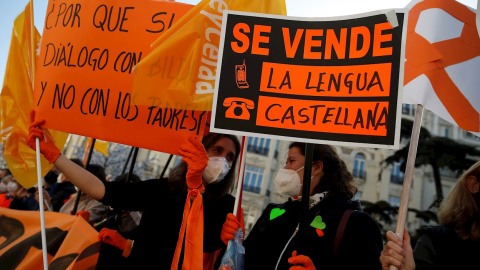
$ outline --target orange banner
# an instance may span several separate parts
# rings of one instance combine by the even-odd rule
[[[197,110],[211,111],[217,66],[223,13],[227,10],[233,10],[249,12],[286,15],[286,6],[284,0],[264,0],[260,1],[242,0],[204,0],[199,3],[177,24],[155,41],[153,45],[155,50],[135,67],[135,77],[133,89],[136,98],[133,104],[151,105],[169,108],[181,109],[188,106]],[[159,96],[157,86],[162,85],[162,95]]]
[[[35,57],[31,45],[40,43],[40,35],[36,28],[32,29],[30,23],[32,19],[30,12],[30,6],[28,3],[24,11],[20,14],[14,22],[6,70],[0,97],[1,103],[0,110],[1,132],[4,148],[3,155],[8,167],[19,183],[27,189],[38,183],[37,172],[36,153],[26,145],[26,140],[30,123],[30,113],[33,108],[32,71],[32,57]],[[51,130],[50,133],[55,141],[57,147],[62,149],[69,134]],[[46,175],[53,165],[41,156],[41,166],[42,176]],[[32,30],[34,39],[32,42]]]
[[[260,126],[272,127],[296,130],[331,133],[365,135],[385,136],[387,131],[386,126],[388,111],[388,102],[375,102],[371,101],[363,102],[341,101],[319,101],[259,96],[256,124]]]
[[[175,109],[165,109],[146,105],[138,106],[132,105],[135,97],[131,92],[133,80],[133,67],[151,52],[151,43],[183,16],[193,6],[185,4],[166,1],[142,0],[129,0],[119,1],[97,0],[85,1],[73,0],[49,1],[38,62],[35,90],[35,106],[37,106],[37,117],[46,119],[46,127],[93,138],[176,154],[178,148],[189,136],[201,134],[205,120],[205,112],[193,111],[186,107]],[[163,91],[159,85],[155,85],[156,91]]]
[[[48,261],[50,267],[63,265],[63,269],[75,269],[77,265],[87,266],[80,269],[94,269],[97,259],[99,250],[98,233],[90,224],[80,217],[52,212],[45,212],[45,221],[47,245]],[[14,210],[6,208],[0,208],[0,237],[4,239],[0,246],[0,269],[42,269],[43,263],[40,218],[38,211],[26,211]]]
[[[260,86],[260,91],[275,93],[292,94],[310,96],[345,97],[383,97],[391,95],[390,94],[391,63],[374,64],[350,66],[315,66],[293,65],[264,62],[263,65]]]

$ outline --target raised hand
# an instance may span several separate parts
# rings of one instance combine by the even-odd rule
[[[40,142],[40,151],[43,156],[51,163],[55,162],[60,155],[60,150],[56,146],[51,135],[48,130],[42,128],[42,126],[45,122],[45,120],[41,120],[35,121],[35,112],[36,111],[32,110],[30,116],[30,120],[31,122],[29,130],[29,134],[26,141],[27,145],[34,150],[36,150],[36,138],[38,138]]]
[[[186,162],[188,166],[188,170],[186,175],[187,185],[189,189],[202,189],[203,180],[202,179],[202,174],[208,163],[209,158],[204,147],[202,143],[192,137],[190,137],[187,144],[181,145],[179,151],[182,156],[183,156],[182,160]]]

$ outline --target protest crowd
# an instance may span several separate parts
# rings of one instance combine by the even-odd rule
[[[404,9],[381,10],[335,18],[313,18],[287,17],[285,0],[202,0],[196,5],[156,0],[116,1],[49,1],[42,37],[33,24],[33,0],[29,1],[23,12],[15,19],[7,68],[0,98],[0,115],[4,166],[0,167],[0,269],[100,269],[245,270],[268,269],[311,270],[330,269],[477,269],[480,247],[480,150],[461,148],[468,164],[457,164],[455,182],[447,196],[438,198],[438,225],[427,224],[419,238],[415,240],[405,224],[423,110],[423,106],[476,137],[480,131],[478,92],[467,94],[463,87],[478,85],[469,71],[478,70],[480,53],[479,13],[453,0],[414,0]],[[396,232],[382,230],[383,223],[357,199],[359,171],[351,170],[338,151],[344,147],[399,149],[393,156],[408,153],[408,161],[401,156],[403,193],[398,208],[387,210],[397,218]],[[277,156],[264,170],[279,201],[264,201],[258,216],[245,212],[244,188],[261,188],[245,181],[247,166],[262,159],[245,160],[247,151],[274,156],[269,148],[250,149],[249,138],[285,140],[285,156]],[[122,173],[108,176],[105,166],[90,161],[97,139],[130,146],[136,151],[130,162],[130,153]],[[171,154],[161,175],[145,179],[133,171],[139,148]],[[464,24],[458,35],[451,28],[428,30],[447,32],[445,40],[437,41],[435,34],[423,36],[421,23],[438,16],[438,10]],[[401,126],[401,102],[418,104],[408,147]],[[66,154],[64,148],[71,133],[87,138],[83,160]],[[437,162],[460,162],[444,157],[451,149],[444,149]],[[457,67],[468,61],[469,69]],[[169,166],[172,156],[179,158]]]

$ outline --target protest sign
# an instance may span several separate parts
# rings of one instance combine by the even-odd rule
[[[141,106],[131,105],[134,98],[131,93],[133,78],[133,67],[144,58],[152,50],[150,45],[190,9],[191,5],[166,1],[138,0],[109,1],[105,0],[82,1],[78,0],[49,1],[45,21],[43,35],[37,66],[34,97],[38,118],[46,119],[46,127],[93,138],[176,154],[179,145],[185,141],[188,136],[201,134],[205,120],[205,112],[188,110],[188,108],[176,109],[167,109],[145,104]],[[166,61],[162,67],[168,77],[170,70]],[[157,91],[161,92],[160,84]]]
[[[385,148],[398,148],[403,72],[406,16],[404,10],[390,10],[333,18],[297,18],[230,11],[224,15],[219,61],[212,116],[212,132],[219,132],[306,142]]]
[[[51,269],[92,269],[95,267],[99,253],[100,245],[98,238],[98,232],[86,221],[83,218],[65,214],[52,212],[45,212],[46,235],[48,240],[47,246],[48,258],[48,264]],[[0,269],[41,269],[43,262],[40,229],[40,222],[37,211],[24,211],[5,208],[0,208],[0,235],[4,240],[0,245]]]

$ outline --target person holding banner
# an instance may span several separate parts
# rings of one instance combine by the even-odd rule
[[[203,196],[204,227],[203,238],[203,265],[209,264],[210,270],[213,265],[214,254],[224,246],[220,236],[223,223],[228,213],[233,212],[234,202],[234,197],[229,194],[232,190],[234,184],[235,164],[240,148],[240,144],[236,136],[211,133],[204,137],[202,143],[191,137],[187,144],[180,146],[180,152],[184,159],[174,168],[168,179],[153,179],[134,183],[120,182],[102,182],[90,173],[76,165],[60,153],[41,127],[45,121],[33,122],[34,116],[33,112],[29,136],[26,143],[35,150],[35,138],[39,138],[41,143],[40,148],[42,154],[69,178],[71,182],[85,193],[102,202],[115,208],[133,211],[142,211],[142,216],[138,229],[138,233],[133,241],[125,239],[118,234],[110,234],[105,237],[113,245],[122,249],[123,256],[128,257],[127,262],[124,266],[128,269],[149,269],[153,267],[160,269],[169,269],[172,265],[182,223],[184,209],[189,190],[204,191]],[[189,251],[187,246],[181,253],[183,257]],[[179,269],[187,262],[180,261]]]
[[[290,146],[285,166],[279,170],[274,180],[279,192],[290,197],[287,202],[280,204],[269,204],[256,223],[244,243],[245,249],[245,269],[358,269],[382,269],[378,259],[383,246],[380,229],[376,221],[369,215],[361,210],[360,202],[351,200],[356,192],[352,174],[348,171],[345,164],[340,158],[333,147],[328,145],[313,145],[312,173],[309,211],[304,215],[302,214],[301,191],[303,180],[303,170],[305,162],[305,143],[292,142]]]
[[[388,241],[381,254],[380,259],[384,270],[395,265],[399,270],[428,269],[472,269],[478,267],[478,254],[480,254],[480,162],[477,162],[462,174],[449,194],[440,205],[438,216],[440,225],[429,227],[416,243],[413,251],[411,246],[410,238],[406,229],[401,240],[394,232],[387,232]]]
[[[107,207],[101,202],[97,199],[87,194],[82,192],[77,203],[77,196],[80,194],[76,193],[72,194],[69,200],[65,202],[61,208],[60,207],[59,213],[72,214],[76,204],[77,204],[77,211],[89,211],[88,222],[93,225],[98,222],[102,220],[106,215]],[[89,164],[85,170],[89,172],[104,183],[106,183],[106,176],[105,171],[103,167],[97,164]],[[64,175],[69,179],[72,179],[66,174]],[[63,171],[59,168],[62,173],[63,175]],[[75,163],[75,165],[79,165]]]

